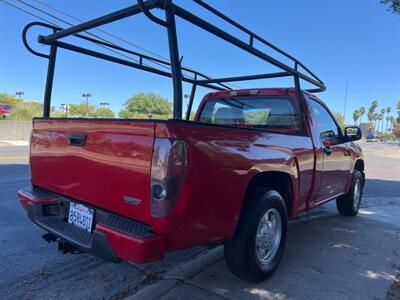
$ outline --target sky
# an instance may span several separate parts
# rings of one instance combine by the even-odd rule
[[[379,100],[379,109],[391,106],[394,112],[397,103],[400,99],[400,17],[391,13],[377,0],[263,0],[205,0],[210,4],[243,25],[289,53],[301,61],[325,82],[328,91],[318,94],[334,112],[346,112],[346,123],[352,123],[352,112],[362,106],[368,108],[373,100]],[[155,92],[172,101],[172,80],[167,78],[60,49],[57,54],[57,58],[52,101],[52,106],[59,107],[61,103],[81,103],[83,93],[92,93],[89,103],[97,105],[101,102],[109,102],[112,109],[117,113],[129,97],[138,92]],[[0,91],[13,94],[17,91],[24,91],[24,99],[43,101],[47,64],[47,60],[33,55],[26,50],[22,44],[21,33],[25,25],[37,19],[5,4],[0,0]],[[183,59],[182,64],[214,77],[255,74],[279,71],[266,63],[178,18],[177,23],[179,50]],[[123,38],[140,47],[164,57],[168,57],[167,35],[165,28],[155,24],[142,14],[100,27],[101,29]],[[128,0],[98,1],[92,0],[23,0],[73,23],[78,22],[42,5],[47,4],[85,21],[131,5],[136,1]],[[240,39],[247,40],[247,36],[213,16],[197,5],[187,0],[174,0],[175,3],[228,31]],[[293,85],[292,80],[281,79],[234,83],[237,88],[284,87]],[[48,47],[38,44],[36,38],[38,34],[49,34],[47,30],[35,28],[28,34],[32,48],[48,54]],[[93,33],[133,50],[149,54],[94,29]],[[65,41],[84,46],[107,53],[107,50],[83,43],[75,38],[66,38]],[[211,90],[198,89],[194,105],[195,109],[203,96]],[[283,58],[257,43],[255,46],[279,59]],[[34,11],[17,0],[6,0],[17,6]],[[65,27],[61,22],[39,13],[34,12],[45,18]],[[189,94],[191,86],[184,83],[183,94]],[[345,109],[346,88],[348,84],[346,108]],[[302,87],[310,87],[302,82]],[[156,15],[162,17],[160,10]]]

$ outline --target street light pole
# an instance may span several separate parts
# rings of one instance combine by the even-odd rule
[[[89,102],[88,98],[93,96],[92,95],[91,93],[84,93],[83,92],[82,97],[86,98],[86,106],[87,108],[86,117],[88,117],[89,108],[89,104],[88,100]]]
[[[344,111],[343,116],[344,114],[344,120],[346,124],[346,107],[347,103],[348,87],[348,81],[346,84],[345,98],[344,101]]]
[[[68,118],[68,114],[69,106],[68,104],[61,104],[61,108],[63,109],[65,113],[65,117]]]
[[[25,94],[24,93],[23,91],[17,91],[15,94],[17,95],[19,100],[21,100],[21,96]]]

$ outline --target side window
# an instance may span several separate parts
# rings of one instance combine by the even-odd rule
[[[325,107],[318,102],[314,100],[309,98],[308,102],[312,111],[314,115],[319,128],[321,139],[338,139],[340,134],[339,135],[339,130],[337,125],[336,123],[330,114]]]

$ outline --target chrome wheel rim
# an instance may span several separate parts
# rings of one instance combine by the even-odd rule
[[[356,210],[359,208],[361,195],[361,186],[360,181],[361,180],[357,179],[354,187],[353,204],[353,209]]]
[[[265,213],[260,219],[258,226],[256,238],[256,256],[260,264],[264,265],[269,263],[273,260],[275,256],[278,251],[281,239],[282,233],[282,226],[281,217],[277,209],[271,208],[265,212]]]

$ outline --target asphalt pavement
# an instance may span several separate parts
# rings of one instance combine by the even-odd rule
[[[328,204],[291,221],[286,254],[278,270],[272,278],[260,284],[249,284],[234,277],[228,270],[224,262],[222,247],[212,249],[198,248],[169,254],[164,261],[146,265],[112,264],[87,254],[58,254],[56,244],[49,244],[41,238],[43,231],[28,220],[16,197],[17,190],[29,184],[28,147],[0,143],[0,294],[2,299],[78,299],[82,298],[99,299],[188,299],[336,299],[384,299],[400,267],[400,146],[388,144],[364,144],[367,180],[360,216],[353,218],[343,217],[337,214],[334,203]]]

